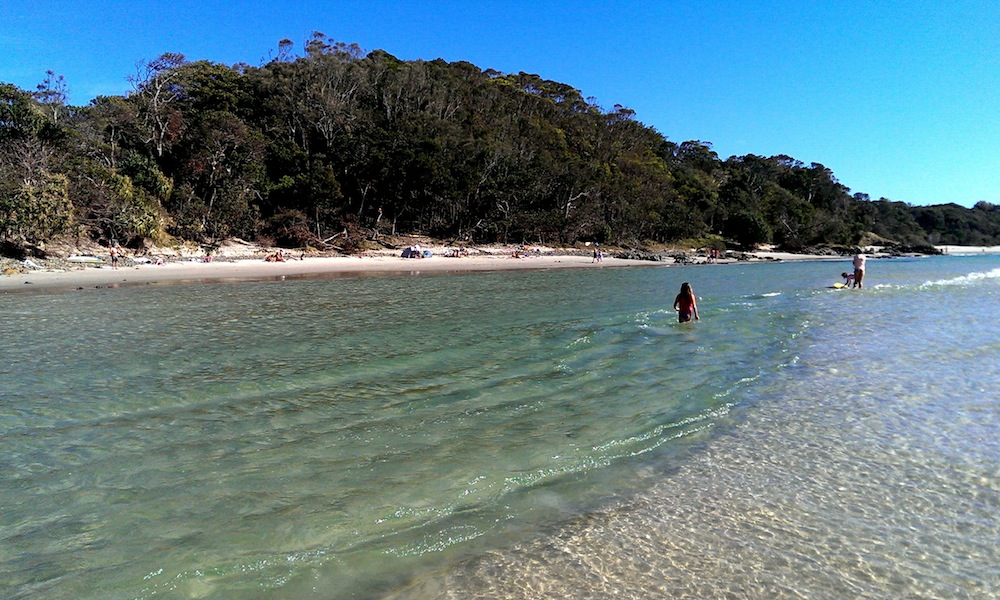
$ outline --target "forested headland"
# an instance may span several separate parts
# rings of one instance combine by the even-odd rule
[[[67,105],[67,81],[53,72],[33,91],[0,82],[0,242],[5,253],[39,253],[54,239],[72,239],[134,247],[183,241],[211,245],[232,236],[287,247],[360,249],[388,234],[416,233],[441,239],[486,243],[571,244],[585,240],[632,248],[694,240],[697,244],[748,248],[767,243],[792,251],[823,245],[849,246],[874,243],[1000,245],[1000,206],[981,201],[970,209],[955,205],[915,206],[852,192],[823,164],[805,164],[789,156],[734,156],[722,160],[706,141],[673,142],[620,105],[606,110],[571,86],[526,73],[506,74],[462,62],[400,60],[381,50],[369,52],[316,33],[300,48],[284,39],[266,64],[228,66],[169,53],[138,64],[127,95],[98,97],[84,107]]]

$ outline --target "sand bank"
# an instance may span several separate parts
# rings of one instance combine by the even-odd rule
[[[632,266],[663,266],[667,263],[605,257],[601,263],[594,263],[591,257],[570,255],[548,255],[526,258],[482,255],[458,258],[435,256],[419,259],[394,256],[338,257],[308,257],[280,262],[266,262],[260,259],[204,262],[200,261],[174,261],[160,265],[143,264],[112,269],[108,265],[75,267],[69,270],[37,270],[19,274],[0,276],[0,292],[20,291],[29,289],[88,288],[141,284],[220,281],[225,280],[267,280],[294,277],[352,274],[458,272],[500,270],[575,268],[602,268]]]
[[[196,259],[169,261],[162,265],[146,264],[123,266],[116,270],[106,265],[81,265],[62,270],[42,269],[16,274],[0,276],[0,293],[46,289],[98,288],[140,284],[189,283],[231,280],[268,280],[293,277],[403,273],[433,273],[530,269],[640,267],[663,267],[675,265],[670,261],[660,262],[617,258],[607,255],[600,264],[593,262],[592,256],[551,252],[536,256],[513,258],[508,253],[480,254],[459,258],[443,256],[440,251],[428,258],[402,258],[396,252],[346,257],[315,257],[295,258],[282,262],[266,262],[260,258],[206,262]],[[845,257],[758,251],[743,256],[743,260],[729,258],[718,260],[719,265],[759,261],[850,260]],[[1000,252],[1000,248],[943,246],[941,251],[951,254],[987,252]],[[706,257],[694,255],[689,262],[704,265]]]

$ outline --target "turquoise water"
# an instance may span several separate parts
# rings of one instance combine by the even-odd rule
[[[872,260],[865,290],[828,290],[847,262],[564,270],[142,286],[0,296],[0,434],[0,589],[4,598],[209,598],[646,597],[983,598],[1000,594],[1000,351],[1000,256]],[[704,321],[680,326],[670,305],[682,281],[692,281]]]

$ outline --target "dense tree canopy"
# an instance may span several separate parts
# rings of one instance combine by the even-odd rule
[[[674,143],[618,105],[607,111],[570,86],[525,73],[505,74],[461,62],[402,61],[381,50],[368,53],[315,32],[298,54],[292,41],[280,41],[276,58],[261,66],[227,66],[168,53],[140,66],[125,97],[99,97],[84,107],[66,106],[66,83],[52,71],[34,93],[0,83],[0,242],[27,246],[62,234],[128,244],[177,238],[210,243],[231,235],[295,246],[318,245],[347,230],[354,244],[386,233],[417,232],[444,238],[487,242],[570,243],[583,239],[623,245],[711,238],[746,247],[769,242],[791,249],[820,244],[858,245],[867,232],[904,243],[1000,244],[1000,208],[983,202],[969,210],[955,205],[916,207],[851,193],[823,164],[804,164],[788,156],[739,156],[721,160],[706,141]]]

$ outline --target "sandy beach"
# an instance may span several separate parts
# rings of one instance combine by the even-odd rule
[[[267,262],[262,259],[218,260],[207,262],[200,260],[170,261],[163,264],[137,264],[113,269],[107,265],[81,265],[62,270],[42,269],[22,273],[0,276],[0,293],[30,289],[71,289],[143,284],[220,281],[225,280],[267,280],[291,277],[401,273],[454,272],[527,269],[598,268],[633,266],[664,266],[669,263],[606,257],[599,264],[586,256],[554,254],[511,259],[510,255],[480,255],[458,258],[439,256],[418,259],[387,255],[353,257],[317,257],[291,258],[283,262]]]
[[[456,272],[535,269],[642,267],[668,267],[678,264],[669,260],[661,262],[605,256],[602,262],[595,263],[591,256],[548,250],[540,254],[513,258],[509,252],[480,253],[458,258],[445,256],[442,248],[434,248],[433,255],[427,258],[404,258],[393,252],[367,253],[361,256],[315,257],[291,257],[284,262],[267,262],[261,258],[228,259],[224,256],[208,263],[198,257],[170,260],[160,265],[150,263],[132,264],[132,260],[125,260],[120,268],[114,270],[107,264],[87,265],[81,264],[62,269],[45,268],[0,276],[0,293],[46,289],[70,289],[111,287],[142,284],[207,282],[226,280],[267,280],[293,277],[403,273]],[[762,261],[846,260],[846,257],[765,251],[758,251],[742,255],[718,260],[717,265]],[[951,255],[985,253],[1000,253],[1000,247],[939,246],[943,253]],[[703,264],[707,262],[704,256],[692,255],[688,264]],[[877,251],[872,257],[879,258]]]
[[[951,255],[988,254],[995,254],[1000,253],[1000,246],[966,246],[946,245],[934,246],[944,254]]]

